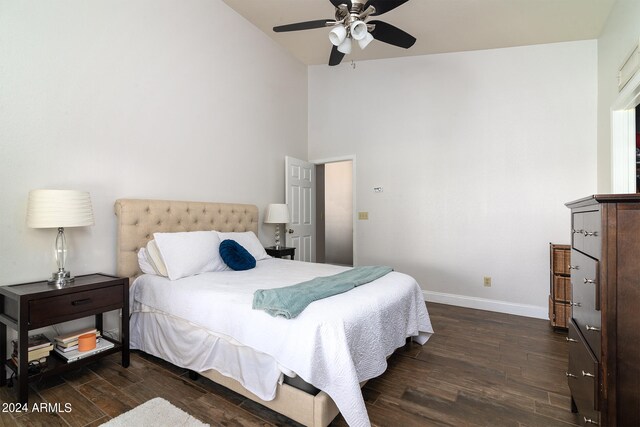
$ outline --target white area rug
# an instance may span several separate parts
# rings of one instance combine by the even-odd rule
[[[122,414],[106,423],[102,424],[101,427],[127,427],[136,426],[145,427],[168,426],[201,427],[209,427],[209,424],[205,424],[173,405],[163,398],[154,398],[140,405],[129,411]]]

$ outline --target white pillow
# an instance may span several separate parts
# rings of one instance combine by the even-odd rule
[[[234,240],[247,250],[257,261],[264,259],[272,258],[267,253],[255,234],[255,233],[251,231],[245,232],[217,232],[221,241],[228,239]]]
[[[155,241],[156,240],[152,240],[147,243],[146,252],[147,260],[153,269],[161,276],[167,277],[168,275],[166,266]]]
[[[219,254],[219,250],[220,240],[217,233],[209,231],[196,231],[192,232],[160,233],[154,233],[154,238],[163,260],[166,266],[169,279],[174,280],[206,272],[221,271],[228,269]]]
[[[151,263],[149,262],[146,249],[144,247],[139,249],[137,256],[138,256],[138,261],[140,269],[143,273],[147,274],[151,274],[158,275],[158,273],[153,267]]]

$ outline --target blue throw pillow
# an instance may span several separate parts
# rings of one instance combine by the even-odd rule
[[[220,243],[219,252],[224,262],[232,269],[238,271],[248,270],[254,268],[256,265],[256,260],[245,248],[235,241],[227,238]]]

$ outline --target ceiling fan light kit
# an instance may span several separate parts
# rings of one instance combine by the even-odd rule
[[[361,49],[365,49],[370,42],[374,40],[374,38],[371,34],[367,32],[362,39],[358,40],[358,43]]]
[[[347,35],[347,32],[345,27],[341,26],[336,26],[330,31],[329,35],[329,39],[334,46],[339,46],[345,39]]]
[[[350,32],[353,39],[358,41],[363,39],[368,32],[367,25],[362,21],[358,20],[351,23],[350,28]]]
[[[344,54],[350,54],[352,50],[352,42],[350,38],[345,38],[345,39],[338,47],[338,51]]]
[[[333,27],[329,34],[329,39],[333,46],[330,56],[329,65],[334,66],[339,64],[345,55],[352,52],[352,40],[358,41],[359,47],[364,50],[373,39],[407,49],[415,43],[416,39],[409,34],[390,24],[380,21],[372,21],[366,22],[369,16],[376,16],[392,10],[409,0],[329,0],[335,8],[335,20],[330,19],[309,21],[273,27],[274,32],[286,32],[320,28]]]

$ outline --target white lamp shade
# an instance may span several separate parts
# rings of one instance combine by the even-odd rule
[[[343,25],[338,25],[331,30],[329,34],[329,38],[332,44],[336,46],[339,46],[345,40],[346,36],[346,29]]]
[[[374,38],[371,34],[367,32],[365,36],[362,39],[358,40],[358,43],[361,49],[365,49],[367,47],[370,42],[374,40]]]
[[[346,38],[338,47],[337,50],[342,53],[345,54],[350,54],[352,49],[352,42],[350,38]]]
[[[350,25],[351,35],[354,40],[358,40],[358,41],[364,38],[368,32],[367,25],[362,21],[355,21]]]
[[[29,194],[26,223],[28,227],[35,228],[49,228],[70,227],[89,226],[94,224],[94,220],[90,196],[88,192],[77,191],[73,190],[32,190]]]
[[[266,223],[285,224],[290,222],[289,210],[286,204],[269,204],[267,208],[266,217],[264,222]]]

